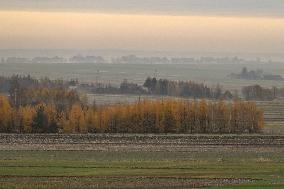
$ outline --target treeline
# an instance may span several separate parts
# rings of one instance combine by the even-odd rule
[[[36,105],[40,103],[51,104],[55,105],[57,109],[64,110],[70,107],[74,103],[80,102],[80,98],[78,94],[75,90],[69,90],[69,85],[74,85],[78,82],[74,80],[69,81],[57,80],[51,80],[48,78],[36,79],[29,76],[23,76],[15,75],[11,77],[0,77],[0,92],[4,92],[9,96],[9,100],[12,106],[17,107],[25,106],[30,105]]]
[[[66,81],[58,79],[56,80],[52,80],[47,77],[42,78],[38,79],[35,78],[30,76],[31,75],[14,75],[10,77],[8,77],[0,76],[0,92],[4,93],[8,93],[11,90],[19,90],[23,88],[45,87],[61,87],[66,88],[72,85],[75,85],[79,83],[77,82],[79,81],[75,80]]]
[[[78,87],[81,89],[93,93],[116,94],[125,94],[148,95],[160,95],[169,96],[186,97],[199,98],[222,99],[233,99],[234,97],[230,91],[223,91],[222,87],[219,84],[215,87],[209,87],[203,83],[199,83],[191,81],[175,81],[164,79],[160,79],[152,78],[148,77],[142,86],[135,83],[132,83],[125,80],[121,83],[119,87],[115,87],[108,84],[106,85],[98,83],[99,84],[82,84]]]
[[[18,107],[22,105],[32,104],[36,104],[39,102],[51,103],[53,100],[49,98],[55,97],[59,98],[58,103],[62,103],[63,107],[70,101],[75,101],[79,100],[74,91],[84,91],[89,93],[108,94],[124,94],[147,95],[158,95],[182,97],[217,99],[228,100],[237,99],[239,98],[237,94],[233,94],[227,90],[223,90],[221,86],[210,87],[204,84],[191,81],[174,81],[165,79],[147,78],[142,86],[141,85],[123,80],[119,87],[112,86],[111,84],[93,83],[80,83],[77,78],[68,81],[64,80],[52,80],[46,77],[38,79],[34,78],[29,75],[25,76],[18,75],[14,75],[10,77],[0,77],[0,92],[7,94],[10,96],[12,103]],[[247,100],[273,100],[279,97],[284,97],[284,88],[279,88],[275,87],[269,88],[265,88],[258,85],[254,85],[250,86],[246,86],[242,88],[242,97]],[[47,92],[47,88],[50,90]],[[59,94],[61,93],[67,93],[65,94]]]
[[[121,84],[117,87],[110,84],[96,83],[86,83],[78,85],[78,89],[81,90],[91,93],[100,94],[130,94],[141,95],[145,95],[149,94],[146,88],[135,83],[129,82],[125,79],[120,83]]]
[[[263,113],[258,109],[254,103],[237,101],[229,105],[223,101],[214,102],[202,100],[198,101],[167,100],[165,101],[141,101],[133,104],[105,106],[98,107],[85,105],[79,102],[74,103],[69,107],[62,110],[52,103],[47,104],[42,102],[37,104],[20,106],[18,107],[12,105],[7,97],[0,95],[0,132],[15,133],[255,133],[261,130],[263,122]]]
[[[30,105],[32,106],[37,105],[41,103],[49,104],[53,104],[56,108],[62,111],[68,109],[75,103],[80,103],[83,101],[82,100],[77,92],[78,91],[66,89],[61,87],[50,87],[52,88],[44,87],[35,87],[33,88],[22,88],[19,92],[18,90],[12,91],[11,91],[9,96],[11,104],[15,107],[18,107]],[[85,102],[83,103],[86,103],[86,99]]]
[[[242,92],[243,96],[246,100],[257,100],[261,101],[266,100],[273,100],[280,97],[284,97],[284,88],[276,88],[278,87],[266,88],[262,87],[259,85],[254,85],[250,86],[247,86],[242,88]]]
[[[221,86],[219,84],[215,87],[209,87],[203,83],[198,83],[191,81],[173,81],[165,79],[161,79],[157,80],[156,78],[152,78],[148,77],[145,82],[143,86],[147,88],[150,94],[160,95],[177,96],[188,97],[201,98],[222,99],[230,99],[234,98],[230,91],[223,91]]]
[[[15,90],[8,95],[0,95],[0,132],[32,133],[52,133],[59,132],[61,116],[68,112],[72,109],[73,105],[77,104],[81,106],[87,106],[86,100],[84,98],[80,97],[77,91],[68,89],[63,87],[50,87],[36,86],[38,87],[23,88],[19,88],[22,90]]]

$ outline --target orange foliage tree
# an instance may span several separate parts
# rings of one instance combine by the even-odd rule
[[[62,110],[52,103],[39,103],[35,105],[29,105],[17,107],[12,107],[9,102],[8,98],[0,95],[0,132],[43,133],[53,133],[57,132],[72,133],[173,133],[255,133],[261,131],[263,124],[263,112],[252,102],[235,101],[231,103],[223,101],[210,101],[202,100],[198,101],[180,100],[150,100],[140,101],[130,104],[123,104],[93,107],[79,103],[75,103]]]

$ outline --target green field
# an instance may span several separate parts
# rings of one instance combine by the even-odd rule
[[[67,151],[0,151],[0,188],[35,188],[74,188],[181,188],[204,187],[224,185],[236,185],[233,187],[224,187],[227,188],[262,188],[284,188],[284,158],[283,149],[275,147],[252,149],[244,147],[225,148],[219,147],[218,149],[202,147],[193,147],[192,151],[177,151],[173,152],[159,151]]]

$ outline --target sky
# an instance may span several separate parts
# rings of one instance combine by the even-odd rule
[[[218,52],[250,52],[283,53],[284,45],[284,0],[142,0],[47,0],[0,0],[0,49],[119,49],[140,50],[173,51]]]

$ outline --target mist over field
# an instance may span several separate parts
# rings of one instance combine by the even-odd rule
[[[268,1],[264,0],[249,0],[245,1],[235,0],[181,0],[177,2],[172,0],[149,0],[143,1],[133,0],[79,1],[54,0],[48,1],[18,1],[12,0],[0,3],[0,18],[1,22],[0,35],[0,49],[70,49],[95,50],[125,50],[129,52],[166,52],[163,54],[181,54],[192,53],[204,55],[215,54],[222,56],[252,55],[256,57],[263,57],[273,59],[283,58],[284,41],[282,35],[284,31],[283,19],[284,5],[283,1],[279,0]]]

